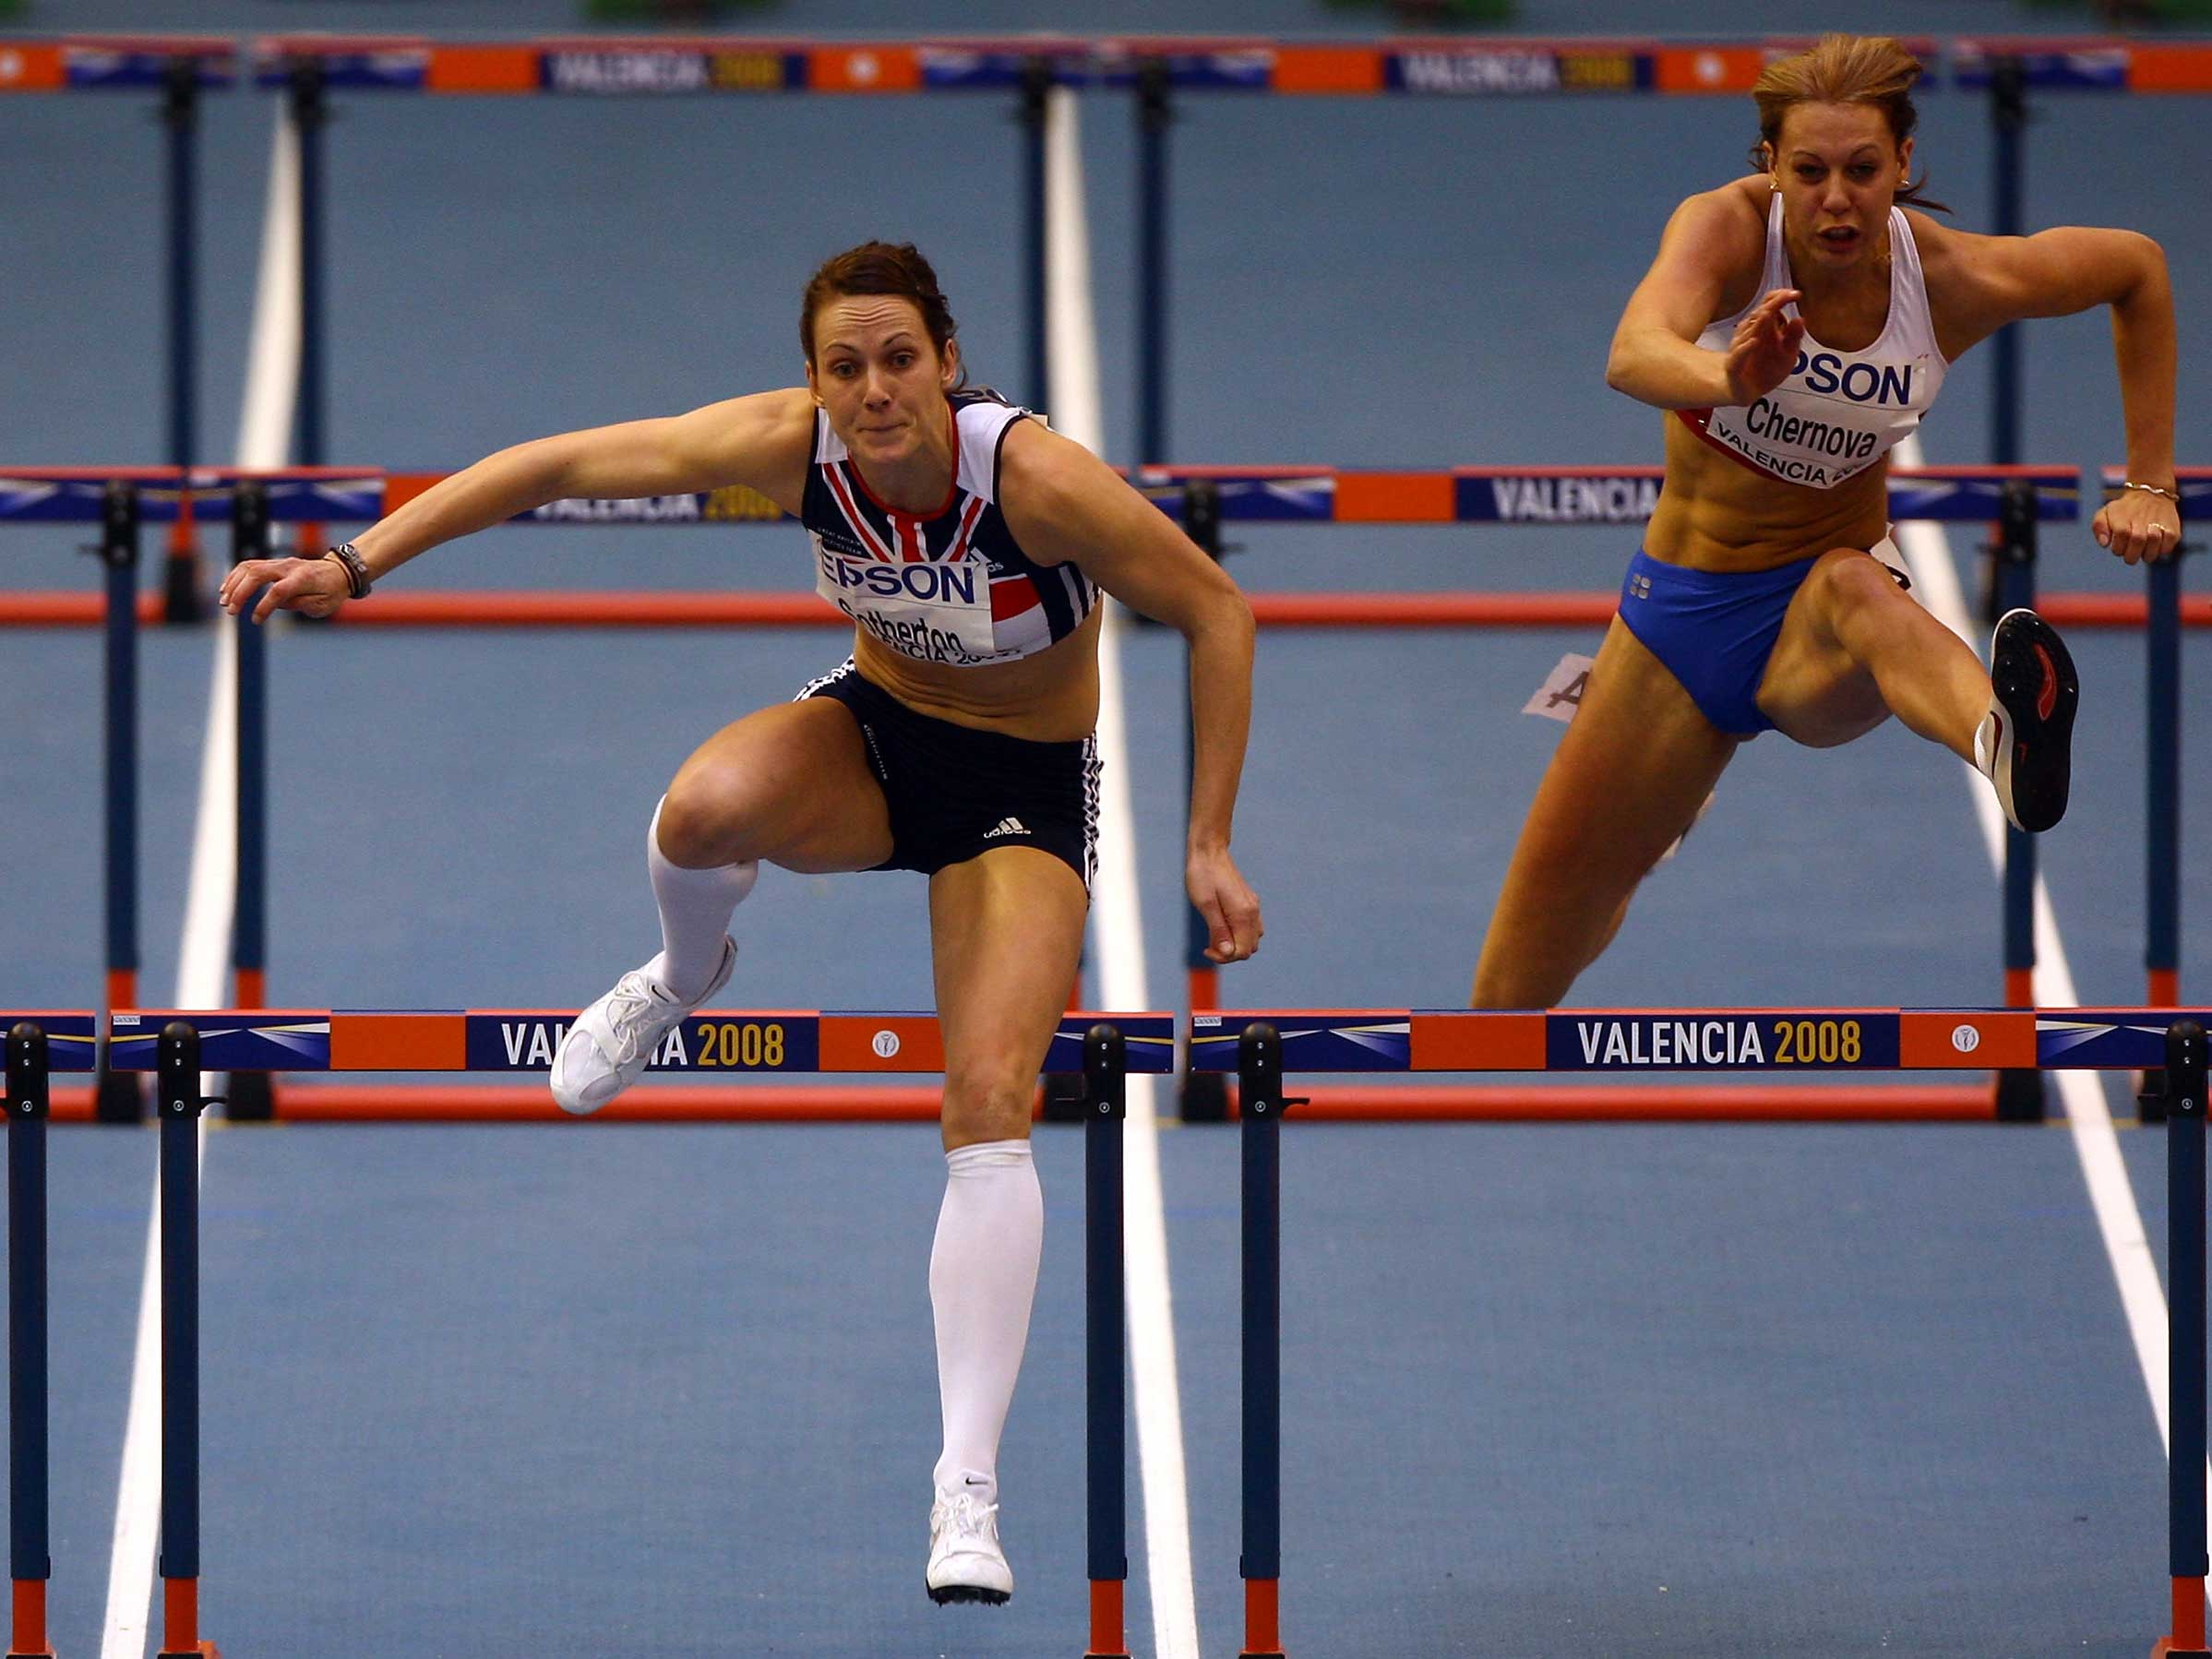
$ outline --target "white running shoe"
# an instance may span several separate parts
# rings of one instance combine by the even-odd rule
[[[1010,1601],[1013,1580],[998,1536],[998,1504],[986,1504],[971,1492],[939,1493],[930,1515],[931,1541],[925,1582],[928,1596],[936,1604],[970,1603],[1001,1605]]]
[[[565,1111],[580,1116],[597,1111],[634,1083],[647,1067],[667,1032],[724,986],[733,973],[736,948],[726,935],[723,955],[715,973],[697,997],[687,1002],[674,998],[653,975],[661,955],[622,977],[612,990],[581,1012],[565,1034],[552,1064],[549,1081],[555,1100]]]

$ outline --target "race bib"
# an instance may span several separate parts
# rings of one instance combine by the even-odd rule
[[[817,540],[817,591],[869,635],[885,645],[918,661],[972,666],[1015,655],[996,645],[988,566],[980,559],[938,562],[895,563],[846,555]]]

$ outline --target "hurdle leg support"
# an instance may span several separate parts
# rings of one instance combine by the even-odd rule
[[[55,1659],[47,1637],[47,1582],[44,1579],[18,1580],[13,1584],[12,1633],[7,1659]]]
[[[2170,1313],[2170,1567],[2171,1577],[2171,1623],[2169,1633],[2151,1652],[2167,1659],[2212,1659],[2206,1645],[2206,1581],[2212,1560],[2207,1555],[2206,1466],[2206,1084],[2207,1036],[2201,1022],[2187,1019],[2169,1027],[2166,1041]]]
[[[163,1579],[163,1644],[155,1659],[220,1659],[220,1652],[212,1642],[197,1639],[197,1579]]]
[[[51,1572],[49,1547],[47,1203],[46,1128],[49,1114],[47,1037],[42,1028],[26,1020],[13,1027],[6,1038],[8,1174],[10,1427],[9,1464],[12,1602],[8,1659],[52,1659],[47,1631],[47,1592]]]
[[[157,1071],[161,1184],[162,1423],[160,1573],[163,1581],[163,1637],[157,1659],[219,1659],[218,1650],[198,1634],[198,1578],[200,1566],[198,1315],[199,1311],[198,1120],[202,1108],[199,1033],[185,1021],[172,1021],[161,1033]]]
[[[1126,1310],[1123,1131],[1126,1119],[1126,1041],[1119,1029],[1103,1022],[1089,1029],[1083,1045],[1085,1146],[1087,1550],[1090,1599],[1086,1659],[1128,1659],[1124,1592],[1128,1574],[1126,1527]]]
[[[1239,1659],[1285,1659],[1279,1627],[1281,1451],[1280,1218],[1280,1125],[1284,1105],[1281,1038],[1273,1026],[1255,1020],[1240,1036],[1238,1076],[1242,1177],[1242,1553],[1238,1570],[1246,1582],[1246,1634]]]

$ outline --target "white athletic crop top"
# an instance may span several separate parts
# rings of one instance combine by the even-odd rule
[[[1871,466],[1917,427],[1943,383],[1947,364],[1937,346],[1917,245],[1905,211],[1893,206],[1889,224],[1891,269],[1889,312],[1881,336],[1864,351],[1845,353],[1822,346],[1807,333],[1788,379],[1750,405],[1676,412],[1706,442],[1752,470],[1805,487],[1830,489]],[[1767,292],[1795,286],[1782,235],[1782,197],[1777,191],[1770,208],[1763,274],[1757,292],[1742,311],[1709,325],[1696,342],[1704,349],[1727,352],[1738,323]]]
[[[886,506],[871,495],[823,412],[818,410],[813,455],[802,501],[802,520],[814,547],[818,591],[876,640],[917,661],[966,667],[1015,660],[1041,651],[1074,631],[1097,603],[1098,589],[1071,564],[1038,565],[1017,545],[997,502],[999,454],[1007,431],[1028,413],[985,388],[963,388],[950,394],[956,440],[955,476],[946,502],[933,513],[920,518]]]

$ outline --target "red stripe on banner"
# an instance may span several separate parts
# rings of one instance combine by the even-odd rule
[[[857,44],[850,47],[817,48],[807,54],[807,90],[824,92],[855,93],[903,93],[919,90],[923,82],[920,54],[913,47]]]
[[[41,92],[61,90],[67,84],[63,49],[54,45],[11,43],[0,47],[0,91]]]
[[[942,1072],[944,1062],[942,1038],[937,1019],[928,1015],[823,1016],[819,1024],[818,1069],[826,1072]]]
[[[1899,1030],[1899,1064],[1906,1069],[1940,1069],[1949,1068],[2036,1068],[2039,1063],[2036,1017],[2033,1012],[1967,1010],[1902,1013]]]
[[[541,55],[534,47],[519,45],[455,45],[432,48],[425,71],[425,90],[441,94],[532,94],[540,90]]]
[[[429,472],[425,473],[391,473],[385,477],[382,502],[382,515],[387,516],[423,494],[448,475],[443,473]]]
[[[1409,1070],[1544,1070],[1547,1065],[1546,1016],[1541,1013],[1486,1013],[1475,1017],[1417,1013],[1410,1016]]]
[[[468,1070],[466,1015],[452,1013],[388,1013],[358,1012],[332,1015],[330,1037],[330,1069],[337,1071],[367,1070]]]
[[[1384,86],[1384,61],[1382,53],[1375,48],[1285,46],[1276,49],[1272,78],[1273,90],[1283,93],[1351,95],[1379,93]]]
[[[2212,45],[2187,43],[2157,44],[2138,43],[2131,45],[2127,80],[2130,90],[2168,93],[2200,93],[2212,90]]]
[[[1749,91],[1766,63],[1767,54],[1764,48],[1740,46],[1662,47],[1656,55],[1656,84],[1659,92],[1674,94],[1709,94]]]
[[[1457,518],[1457,500],[1454,481],[1450,472],[1346,472],[1336,477],[1332,517],[1342,522],[1452,522]]]

